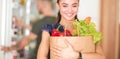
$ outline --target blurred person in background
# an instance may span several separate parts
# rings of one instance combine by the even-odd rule
[[[38,59],[36,58],[39,45],[41,41],[41,39],[42,29],[41,29],[43,25],[48,24],[52,24],[56,22],[55,18],[56,20],[56,18],[54,14],[52,4],[53,6],[52,1],[53,0],[36,0],[38,12],[44,16],[43,18],[34,22],[32,26],[28,25],[27,25],[19,19],[17,17],[13,17],[15,18],[15,24],[22,27],[22,28],[26,28],[30,30],[30,34],[27,36],[26,36],[19,40],[17,44],[13,46],[9,47],[5,47],[5,46],[1,49],[5,52],[8,52],[14,50],[21,50],[22,49],[29,44],[30,41],[36,39],[36,47],[34,51],[34,54],[33,52],[29,59]]]

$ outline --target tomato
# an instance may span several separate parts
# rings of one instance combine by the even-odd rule
[[[71,32],[69,30],[65,30],[66,37],[67,36],[72,36]]]
[[[53,29],[52,32],[52,36],[60,36],[60,32],[55,29]]]

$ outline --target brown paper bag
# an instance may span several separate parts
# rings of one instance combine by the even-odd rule
[[[72,46],[74,50],[79,51],[83,53],[91,52],[95,52],[95,44],[94,44],[92,36],[84,36],[82,37],[51,37],[50,40],[50,47],[54,46],[58,46],[64,48],[66,48],[66,45],[63,39],[65,39],[69,41]],[[56,56],[52,54],[51,50],[50,53],[50,59],[57,59],[57,57]]]

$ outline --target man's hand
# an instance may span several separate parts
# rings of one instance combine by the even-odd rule
[[[23,28],[27,28],[27,29],[31,30],[32,28],[30,25],[25,23],[20,19],[15,16],[12,17],[16,20],[13,21],[14,24]]]
[[[15,25],[23,27],[25,26],[25,23],[20,19],[15,16],[12,17],[15,19],[13,22]]]
[[[2,45],[1,50],[5,52],[4,53],[10,52],[10,47],[3,46]]]

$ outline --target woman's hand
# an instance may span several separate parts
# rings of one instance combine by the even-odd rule
[[[64,41],[67,47],[66,48],[62,48],[57,46],[51,47],[50,49],[53,53],[53,54],[57,56],[61,59],[78,59],[79,57],[79,53],[74,50],[69,42],[65,39],[64,40]]]

